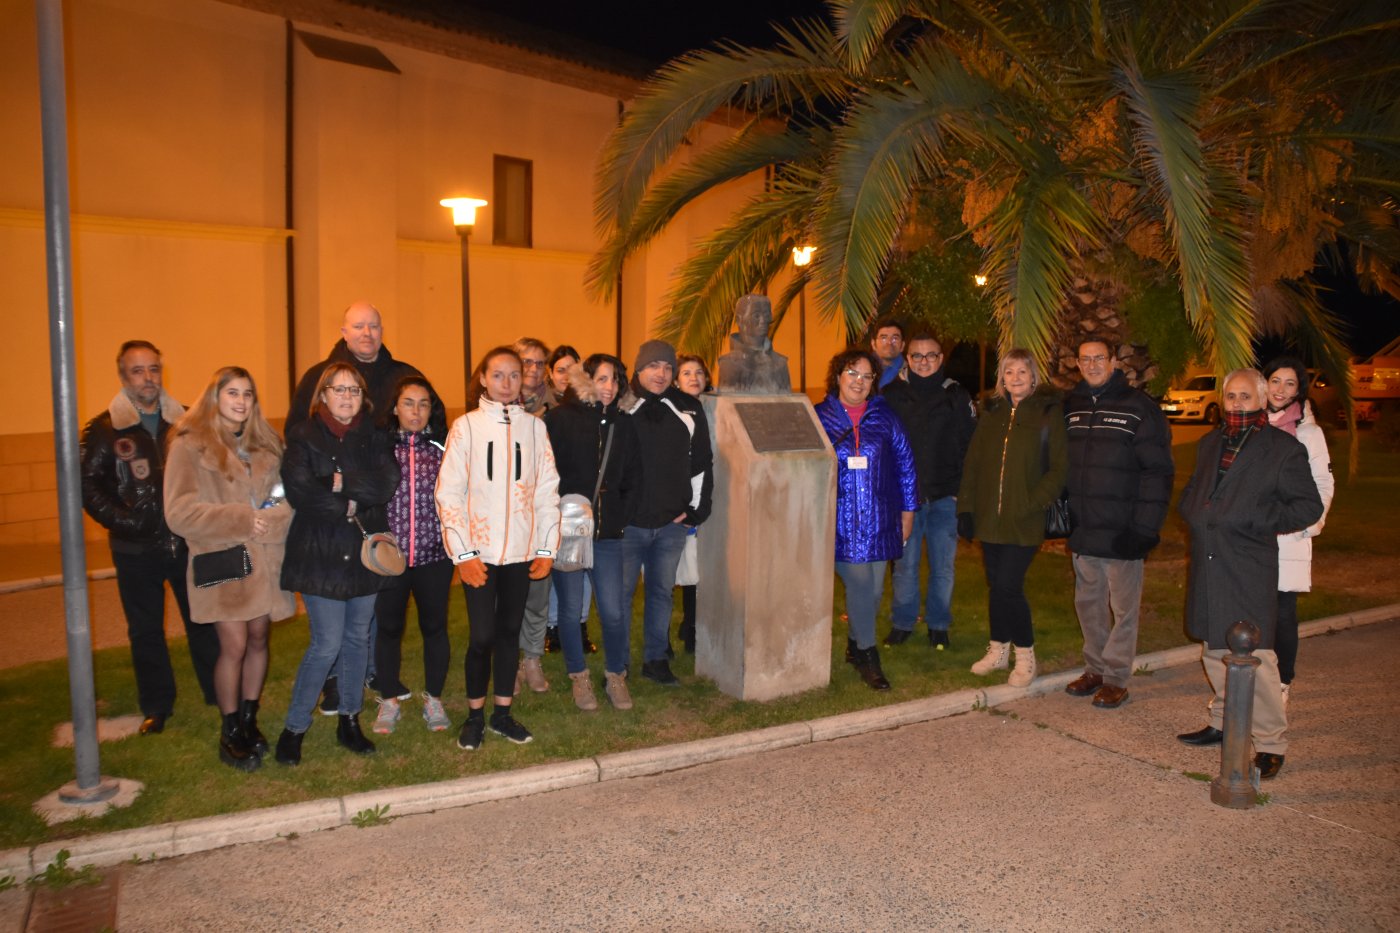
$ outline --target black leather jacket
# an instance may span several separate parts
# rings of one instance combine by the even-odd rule
[[[80,461],[83,509],[108,531],[112,550],[125,553],[137,553],[159,548],[176,549],[182,541],[169,530],[164,520],[163,499],[164,466],[171,423],[163,416],[155,438],[144,428],[129,401],[120,396],[109,409],[91,420],[84,428],[80,443]],[[114,426],[113,409],[120,411],[123,426]],[[128,425],[126,407],[136,420]]]

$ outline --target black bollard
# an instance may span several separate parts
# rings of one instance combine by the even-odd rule
[[[1251,653],[1259,646],[1261,634],[1257,626],[1248,621],[1241,620],[1235,623],[1226,635],[1231,653],[1223,659],[1226,667],[1226,680],[1223,717],[1223,736],[1220,773],[1211,785],[1211,801],[1217,805],[1239,809],[1251,808],[1255,803],[1257,780],[1253,775],[1251,732],[1256,669],[1262,662]]]

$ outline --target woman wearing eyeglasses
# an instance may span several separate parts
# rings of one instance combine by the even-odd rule
[[[307,419],[289,430],[282,472],[287,499],[296,511],[288,537],[282,576],[282,588],[302,593],[310,627],[310,643],[298,667],[285,724],[276,748],[276,761],[290,765],[300,764],[304,734],[310,727],[320,691],[333,665],[338,663],[339,697],[337,741],[358,755],[375,752],[375,746],[364,735],[359,722],[370,649],[370,627],[377,595],[389,580],[367,569],[360,560],[362,528],[369,533],[389,531],[386,507],[401,478],[390,440],[371,422],[365,382],[353,364],[336,361],[322,371]]]
[[[876,690],[891,689],[883,672],[875,640],[875,616],[883,594],[886,561],[899,559],[911,533],[918,502],[916,474],[911,448],[901,423],[887,403],[873,391],[881,367],[878,358],[866,350],[850,349],[836,355],[828,367],[826,399],[815,407],[837,457],[836,569],[844,584],[849,629],[846,657],[869,687]]]
[[[1045,538],[1045,509],[1056,500],[1065,485],[1068,470],[1067,435],[1061,402],[1051,391],[1041,391],[1035,359],[1024,349],[1012,349],[998,362],[997,393],[988,401],[975,429],[964,466],[958,498],[958,531],[967,541],[977,538],[981,543],[989,595],[990,644],[986,655],[971,666],[971,672],[979,676],[1009,667],[1010,647],[1015,646],[1015,666],[1007,683],[1020,688],[1029,685],[1037,674],[1031,613],[1023,585],[1031,563]]]

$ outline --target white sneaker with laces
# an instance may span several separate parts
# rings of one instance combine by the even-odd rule
[[[401,714],[399,701],[393,698],[376,700],[379,706],[378,714],[372,728],[373,733],[388,735],[393,733]]]
[[[421,695],[424,703],[423,716],[429,730],[435,732],[446,731],[450,726],[450,720],[445,711],[441,699],[426,693]]]

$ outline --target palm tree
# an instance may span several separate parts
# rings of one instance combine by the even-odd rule
[[[795,24],[768,50],[727,45],[682,56],[651,77],[606,145],[597,173],[596,219],[604,242],[590,269],[590,285],[601,298],[610,294],[625,259],[656,236],[680,210],[715,186],[763,169],[767,184],[685,262],[667,299],[662,332],[693,351],[713,353],[738,295],[768,286],[785,267],[789,247],[808,236],[819,246],[809,271],[824,315],[840,315],[854,336],[873,315],[919,194],[953,198],[981,253],[1002,346],[1024,346],[1043,359],[1053,341],[1063,302],[1077,272],[1090,265],[1123,289],[1167,279],[1179,290],[1181,318],[1217,371],[1251,364],[1254,335],[1285,331],[1344,384],[1347,352],[1310,276],[1319,256],[1352,265],[1364,283],[1400,297],[1397,146],[1400,142],[1400,25],[1388,1],[1356,0],[1335,10],[1308,0],[1187,1],[1149,5],[1138,0],[831,0],[832,23]],[[668,173],[683,139],[717,116],[738,124],[731,138]],[[780,312],[805,281],[795,281],[774,303]]]

